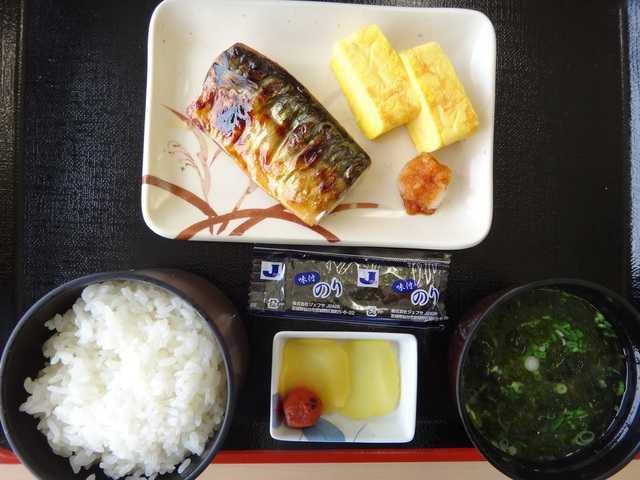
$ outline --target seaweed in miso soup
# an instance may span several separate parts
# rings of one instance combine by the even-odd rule
[[[464,364],[462,389],[464,405],[470,419],[477,430],[497,447],[516,457],[532,461],[554,460],[569,456],[598,439],[612,423],[620,406],[625,389],[626,365],[624,354],[615,331],[604,315],[588,302],[572,294],[555,289],[539,288],[522,294],[500,306],[483,322],[471,344]]]

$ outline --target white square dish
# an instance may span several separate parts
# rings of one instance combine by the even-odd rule
[[[462,249],[481,243],[490,230],[493,210],[493,145],[496,48],[494,27],[484,13],[462,9],[396,7],[271,0],[165,0],[155,11],[150,23],[147,96],[142,181],[142,211],[146,224],[160,236],[175,239],[212,241],[263,242],[279,244],[328,244],[436,249]],[[274,199],[253,185],[237,164],[185,118],[186,107],[198,96],[206,73],[217,56],[236,42],[243,42],[283,66],[305,86],[343,126],[372,158],[372,167],[343,200],[344,208],[326,217],[320,226],[311,228],[273,214]],[[358,127],[330,67],[333,43],[371,24],[377,24],[397,51],[437,40],[449,57],[479,117],[480,127],[473,136],[434,152],[434,156],[453,171],[448,196],[433,215],[407,215],[395,186],[401,167],[418,154],[404,125],[373,140],[366,139]]]
[[[417,391],[417,340],[412,334],[367,332],[308,332],[284,331],[276,334],[273,341],[271,384],[270,433],[275,440],[306,442],[373,443],[405,443],[411,441],[415,435]],[[339,343],[359,339],[380,339],[389,341],[397,359],[400,375],[400,397],[396,408],[390,413],[363,419],[353,419],[336,412],[322,415],[316,425],[300,429],[290,428],[283,419],[278,388],[279,375],[282,366],[283,350],[286,343],[294,338],[309,338],[332,339]]]

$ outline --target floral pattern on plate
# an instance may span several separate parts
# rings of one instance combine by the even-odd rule
[[[279,203],[260,208],[242,208],[244,199],[259,187],[250,179],[246,188],[231,211],[220,214],[215,208],[209,197],[216,180],[213,176],[211,167],[222,151],[218,146],[211,147],[212,142],[206,138],[205,134],[195,127],[187,117],[174,109],[165,107],[186,124],[197,139],[199,148],[196,152],[189,151],[180,141],[174,140],[169,141],[168,155],[178,160],[180,170],[193,169],[199,180],[200,192],[195,192],[154,175],[143,175],[142,183],[162,189],[182,199],[201,211],[203,218],[178,232],[174,239],[188,240],[201,231],[207,230],[211,235],[220,235],[230,228],[228,236],[240,236],[258,223],[266,219],[278,219],[300,225],[313,231],[331,243],[337,242],[341,239],[329,230],[321,226],[310,227],[288,211]],[[354,208],[378,208],[378,203],[341,203],[331,214]],[[231,228],[230,223],[235,220],[240,220],[239,225]],[[219,179],[222,183],[225,179]]]

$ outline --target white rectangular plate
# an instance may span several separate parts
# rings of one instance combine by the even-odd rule
[[[486,16],[473,10],[374,6],[290,1],[256,0],[165,0],[155,11],[150,24],[147,95],[142,187],[142,209],[145,222],[155,233],[168,238],[214,241],[260,242],[290,244],[328,244],[436,249],[458,249],[472,247],[483,240],[491,227],[493,204],[493,137],[496,49],[494,28]],[[342,202],[355,207],[330,214],[319,227],[311,228],[274,215],[276,201],[253,185],[232,159],[218,149],[214,143],[184,118],[186,108],[198,95],[207,71],[216,57],[237,41],[248,45],[283,66],[307,87],[372,157],[372,167]],[[433,216],[405,214],[395,183],[401,168],[418,154],[404,125],[370,142],[361,133],[330,67],[333,43],[371,24],[377,24],[397,51],[436,40],[450,59],[478,115],[481,126],[472,137],[434,152],[434,156],[453,171],[448,195]]]
[[[405,443],[412,440],[415,433],[417,394],[417,340],[413,335],[401,333],[355,332],[307,332],[285,331],[275,334],[273,342],[271,384],[270,434],[274,439],[286,441],[315,442],[380,443]],[[289,428],[283,420],[279,402],[278,383],[282,362],[284,346],[290,340],[297,338],[312,338],[331,339],[340,343],[355,340],[379,339],[389,341],[398,361],[400,380],[400,395],[397,407],[390,413],[365,419],[353,419],[339,413],[323,414],[315,426],[302,429]]]

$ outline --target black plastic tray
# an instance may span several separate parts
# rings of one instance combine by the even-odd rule
[[[203,275],[221,287],[244,315],[249,333],[252,358],[248,377],[225,450],[337,449],[336,445],[287,444],[271,440],[268,431],[271,341],[276,331],[287,329],[353,329],[339,324],[257,318],[246,314],[251,244],[179,242],[160,238],[147,229],[141,216],[140,199],[148,24],[157,2],[116,0],[110,2],[5,0],[0,6],[2,36],[0,102],[0,341],[3,345],[20,315],[45,292],[75,277],[99,271],[162,266],[181,268]],[[640,190],[638,67],[638,3],[633,1],[585,0],[470,0],[462,1],[397,1],[393,5],[466,7],[482,11],[494,22],[498,44],[494,172],[495,203],[492,231],[478,247],[453,252],[446,304],[452,325],[441,332],[402,328],[416,334],[420,347],[418,415],[416,438],[401,449],[468,447],[470,443],[459,422],[447,382],[446,353],[451,329],[462,313],[483,296],[506,285],[551,277],[577,277],[606,285],[640,306],[639,222]],[[356,445],[362,450],[396,446]]]

